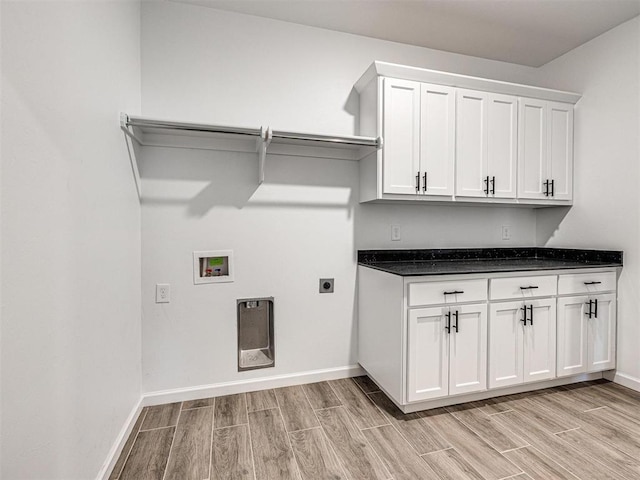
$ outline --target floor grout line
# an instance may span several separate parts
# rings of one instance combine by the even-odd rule
[[[200,409],[205,408],[210,408],[214,406],[212,405],[207,405],[205,406],[194,407],[188,408],[181,408],[181,412],[184,411]]]
[[[170,462],[177,431],[177,427],[179,423],[181,415],[182,415],[182,410],[180,410],[177,421],[176,422],[175,429],[173,434],[169,452],[162,477],[162,480],[165,480],[166,475],[168,470],[169,462]],[[182,403],[181,406],[182,408]]]
[[[147,432],[159,430],[168,428],[172,428],[177,427],[177,421],[176,424],[160,427],[158,427],[150,429],[140,429],[139,431],[140,433],[145,432]]]
[[[556,436],[560,434],[577,430],[579,430],[583,427],[573,427],[575,428],[567,429],[562,431],[556,432],[554,432],[553,435],[557,435]]]
[[[208,480],[210,480],[212,476],[213,452],[214,454],[214,437],[215,407],[216,401],[215,397],[213,398],[212,413],[211,428],[210,439],[211,437],[210,444],[209,470]]]
[[[248,402],[245,402],[245,406],[247,411],[247,429],[249,438],[249,442],[253,472],[253,476],[254,480],[257,480],[257,473],[255,465],[255,460],[254,456],[251,429],[249,421],[249,419]],[[277,397],[276,400],[277,402]]]

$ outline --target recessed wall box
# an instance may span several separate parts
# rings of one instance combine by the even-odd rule
[[[193,253],[194,284],[234,282],[234,274],[233,251],[229,250],[219,250],[217,251],[199,251]]]
[[[238,344],[238,371],[242,371],[275,366],[274,329],[273,297],[261,298],[241,299],[237,300]]]

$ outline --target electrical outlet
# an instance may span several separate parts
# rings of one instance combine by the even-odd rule
[[[156,303],[170,303],[170,284],[156,284]]]
[[[319,284],[319,293],[333,293],[334,291],[334,279],[332,278],[323,278],[325,279],[320,279]]]
[[[502,240],[506,241],[511,240],[511,235],[512,233],[511,226],[502,225]]]
[[[394,241],[400,241],[401,239],[401,226],[397,225],[392,225],[391,228],[391,240]]]

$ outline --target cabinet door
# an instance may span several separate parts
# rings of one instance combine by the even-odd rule
[[[419,173],[420,137],[420,83],[415,82],[384,78],[383,120],[383,136],[385,145],[383,151],[383,193],[413,195],[417,193],[417,182],[416,177]]]
[[[522,307],[523,303],[519,301],[501,303],[491,303],[490,306],[488,334],[489,340],[488,344],[489,352],[488,366],[489,372],[489,388],[496,388],[519,384],[523,383],[523,333],[524,325],[522,321],[523,317]]]
[[[420,193],[427,195],[453,195],[455,147],[455,100],[456,92],[454,88],[437,85],[421,84],[420,157],[421,185]]]
[[[549,140],[548,149],[548,178],[553,180],[553,195],[551,198],[558,200],[572,200],[573,149],[573,105],[555,102],[548,102],[548,134]]]
[[[556,298],[528,301],[524,304],[534,308],[529,312],[528,325],[524,329],[524,383],[551,379],[556,377]]]
[[[518,198],[533,199],[547,199],[543,183],[548,179],[547,164],[547,157],[548,153],[547,142],[548,132],[546,110],[546,102],[534,99],[522,98],[519,101],[518,138]]]
[[[459,89],[457,94],[456,117],[456,195],[470,197],[486,197],[487,155],[487,115],[488,93]]]
[[[616,332],[616,298],[615,294],[604,294],[588,297],[593,300],[597,300],[597,316],[593,315],[591,319],[587,318],[588,332],[587,338],[588,346],[588,352],[587,371],[591,372],[607,370],[615,368],[615,361],[616,357],[615,348],[616,344],[615,340]]]
[[[587,362],[586,337],[587,333],[586,326],[585,304],[588,300],[588,296],[578,296],[574,297],[558,298],[557,337],[557,377],[579,374],[587,372]]]
[[[412,309],[408,311],[407,399],[410,402],[440,397],[448,395],[448,353],[449,335],[445,330],[445,313],[449,310],[446,306],[421,309]]]
[[[496,198],[516,198],[517,131],[517,97],[493,94],[488,97],[487,140],[487,170],[486,175],[492,179],[492,192],[490,196]]]
[[[453,395],[486,390],[487,378],[487,304],[478,304],[476,305],[450,306],[452,314],[449,353],[449,394]],[[454,312],[457,312],[457,330],[453,327],[456,323]]]

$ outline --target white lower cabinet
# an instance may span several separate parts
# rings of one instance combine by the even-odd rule
[[[435,277],[403,277],[362,266],[359,271],[359,362],[387,395],[406,412],[487,397],[495,390],[497,395],[527,389],[524,385],[536,383],[538,388],[556,378],[610,370],[616,367],[616,333],[617,273],[616,269],[569,270],[536,274],[532,272],[458,275]]]
[[[486,389],[487,357],[486,353],[487,337],[487,304],[472,304],[412,309],[408,312],[408,341],[407,371],[408,385],[407,400],[411,402],[447,396],[481,391]]]
[[[566,376],[584,373],[602,371],[615,368],[616,297],[614,293],[599,294],[564,297],[558,298],[558,340],[557,345],[558,355],[557,376]]]
[[[556,366],[556,301],[554,297],[533,300],[491,303],[489,317],[489,388],[498,388],[555,378]]]

